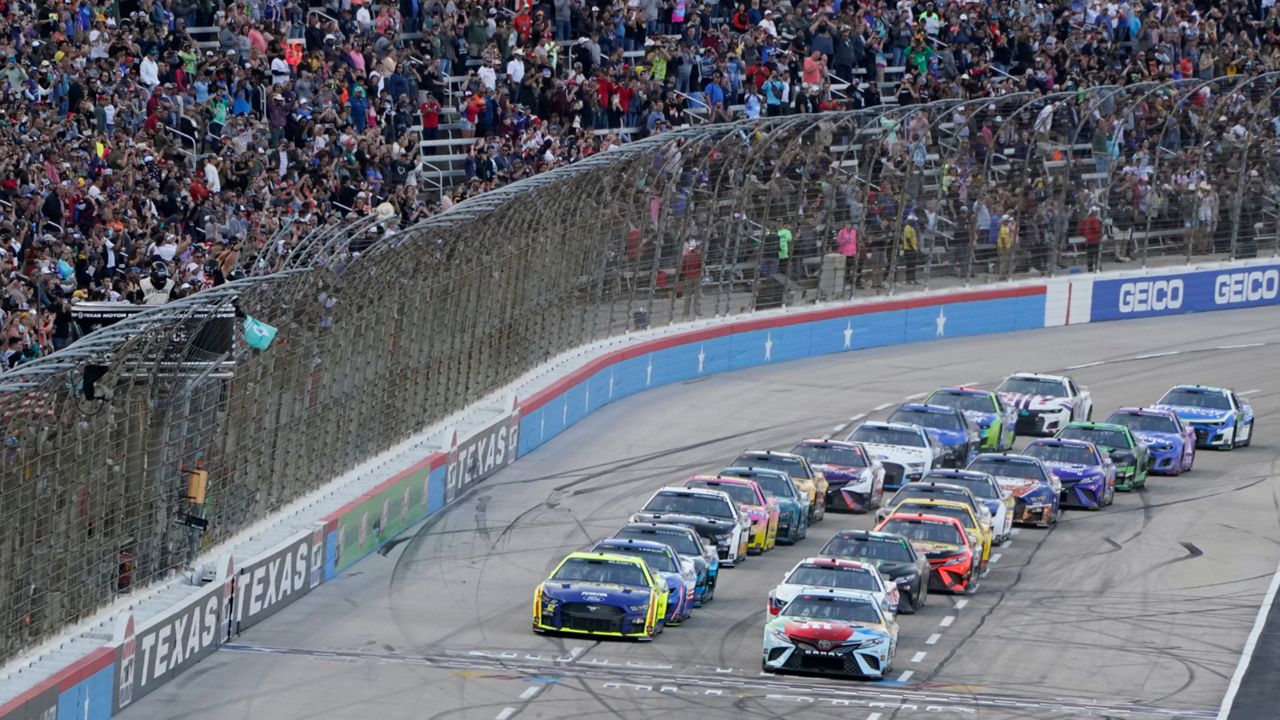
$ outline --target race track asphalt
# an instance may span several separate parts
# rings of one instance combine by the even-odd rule
[[[122,718],[253,718],[488,719],[533,718],[746,718],[792,716],[892,720],[923,718],[1214,718],[1280,556],[1280,502],[1275,475],[1280,456],[1280,309],[1257,309],[1042,330],[864,351],[726,374],[646,392],[605,408],[498,475],[383,555],[372,556],[243,635],[228,647],[126,710]],[[1098,420],[1119,406],[1154,402],[1172,383],[1226,384],[1248,394],[1258,414],[1257,439],[1247,450],[1200,453],[1193,472],[1178,478],[1153,477],[1144,491],[1122,495],[1103,512],[1069,511],[1055,530],[1021,529],[1008,546],[994,549],[989,573],[974,597],[933,596],[918,615],[904,616],[894,677],[878,683],[760,675],[759,662],[766,593],[797,560],[815,552],[837,528],[871,526],[866,516],[828,514],[797,547],[784,547],[723,572],[716,600],[649,644],[538,636],[529,630],[532,588],[564,554],[612,533],[659,485],[723,465],[744,448],[788,449],[796,440],[846,430],[851,416],[883,417],[898,403],[943,384],[993,384],[1014,370],[1065,371],[1092,390]]]

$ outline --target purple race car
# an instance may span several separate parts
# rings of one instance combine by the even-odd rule
[[[1105,453],[1100,453],[1093,443],[1080,440],[1054,439],[1041,439],[1032,442],[1023,450],[1023,454],[1039,458],[1046,467],[1061,483],[1061,502],[1064,507],[1068,506],[1096,510],[1112,503],[1115,495],[1116,467]]]
[[[1158,408],[1143,408],[1125,407],[1113,412],[1106,422],[1125,426],[1148,447],[1152,460],[1150,471],[1165,475],[1178,475],[1192,469],[1196,453],[1196,438],[1194,429],[1182,422],[1173,410]]]

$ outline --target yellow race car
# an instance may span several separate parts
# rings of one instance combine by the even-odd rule
[[[647,641],[663,631],[668,593],[666,581],[651,571],[642,557],[601,552],[575,552],[566,556],[546,580],[537,586],[533,601],[533,631],[541,633],[549,631],[601,636],[632,637]]]
[[[885,507],[882,511],[887,516],[895,512],[908,513],[919,513],[944,517],[953,517],[960,521],[969,537],[971,546],[981,549],[979,571],[985,568],[989,560],[993,536],[992,528],[989,524],[982,522],[969,506],[959,501],[909,497],[894,505]]]
[[[809,503],[809,517],[810,523],[821,521],[825,515],[826,497],[828,484],[821,472],[814,470],[806,458],[798,454],[770,451],[746,451],[730,464],[735,467],[759,468],[779,470],[787,473],[802,495],[807,496]]]

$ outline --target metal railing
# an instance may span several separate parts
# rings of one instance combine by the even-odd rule
[[[395,230],[396,218],[370,216],[348,225],[299,230],[288,226],[242,265],[252,277],[147,311],[0,376],[0,548],[0,656],[9,657],[98,609],[115,596],[191,565],[192,548],[216,544],[376,453],[492,392],[561,351],[637,327],[827,300],[892,294],[905,286],[939,288],[1109,267],[1128,257],[1136,264],[1275,254],[1280,233],[1277,77],[1271,75],[1188,84],[1111,87],[1042,96],[1031,94],[687,127],[653,136],[468,200],[411,228]],[[192,543],[185,472],[199,464],[210,473],[202,543]],[[239,330],[244,314],[278,327],[279,335],[265,352],[247,347]],[[856,231],[858,247],[835,251],[839,231]],[[1086,221],[1096,210],[1102,235],[1095,246]]]

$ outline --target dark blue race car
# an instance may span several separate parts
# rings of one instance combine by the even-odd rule
[[[1062,487],[1061,501],[1063,506],[1098,510],[1114,501],[1116,477],[1116,467],[1107,454],[1100,452],[1093,443],[1081,440],[1053,439],[1041,439],[1032,442],[1023,450],[1023,454],[1038,458],[1060,482]]]
[[[963,468],[979,452],[982,442],[981,434],[977,426],[967,418],[965,412],[955,407],[917,403],[908,403],[901,406],[889,416],[888,422],[916,425],[924,428],[934,442],[943,448],[942,467]]]
[[[697,573],[692,561],[682,560],[669,545],[660,542],[631,539],[610,538],[598,541],[590,551],[617,555],[635,556],[643,559],[652,571],[665,580],[668,588],[667,612],[664,618],[667,625],[674,626],[688,619],[694,607]]]

